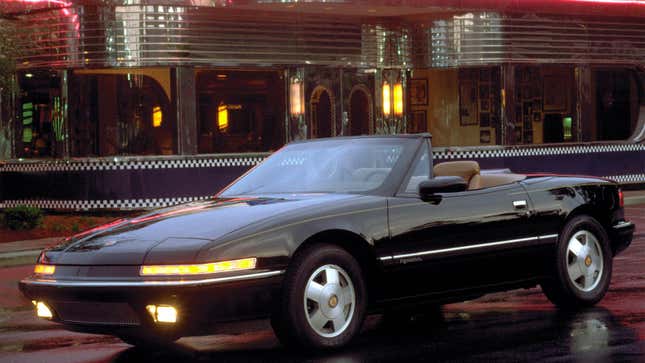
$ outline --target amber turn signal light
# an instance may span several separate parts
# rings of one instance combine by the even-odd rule
[[[34,273],[44,275],[53,275],[55,271],[55,267],[56,266],[52,265],[37,264],[34,268]]]
[[[243,258],[245,259],[198,264],[174,265],[145,265],[140,268],[140,276],[157,276],[180,275],[197,275],[219,273],[253,269],[256,267],[257,259],[255,258]]]

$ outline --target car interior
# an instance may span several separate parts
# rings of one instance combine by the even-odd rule
[[[458,176],[463,178],[468,184],[468,190],[473,190],[493,187],[508,184],[526,179],[526,175],[511,173],[482,173],[479,164],[475,161],[452,161],[436,164],[433,168],[433,176]]]

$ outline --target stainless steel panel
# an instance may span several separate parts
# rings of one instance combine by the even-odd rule
[[[418,68],[497,64],[507,62],[530,63],[542,62],[577,63],[641,63],[645,55],[645,24],[637,19],[606,18],[602,19],[528,14],[500,14],[491,12],[430,14],[426,17],[364,17],[343,15],[312,14],[300,12],[239,10],[209,6],[128,5],[109,6],[98,5],[79,5],[61,9],[46,10],[19,16],[25,53],[20,68],[45,67],[71,68],[84,67],[132,67],[166,65],[252,66],[319,65],[374,68]]]
[[[454,16],[450,19],[435,20],[431,24],[427,36],[431,44],[431,59],[427,67],[451,67],[455,66],[493,64],[506,62],[523,63],[569,63],[640,64],[645,55],[645,24],[635,19],[622,21],[614,19],[602,20],[564,18],[566,17],[544,17],[533,14],[525,15],[501,15],[493,13],[481,13]]]

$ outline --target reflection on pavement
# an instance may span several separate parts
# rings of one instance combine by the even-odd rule
[[[418,316],[414,319],[393,323],[379,316],[371,316],[366,323],[364,331],[350,346],[340,351],[314,355],[289,351],[278,344],[271,332],[266,330],[224,338],[217,336],[183,339],[167,352],[152,354],[132,348],[119,353],[112,361],[119,362],[236,361],[288,361],[343,362],[392,361],[456,360],[513,361],[522,360],[531,361],[555,359],[569,361],[612,361],[639,360],[645,352],[644,346],[633,329],[620,324],[610,311],[598,307],[575,313],[570,313],[552,310],[478,312],[453,310],[445,310],[442,318]]]

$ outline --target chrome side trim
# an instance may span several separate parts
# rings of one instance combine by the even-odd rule
[[[539,242],[551,239],[557,238],[559,234],[549,234],[551,235],[546,235],[499,241],[480,244],[456,247],[441,249],[424,251],[413,253],[394,255],[383,256],[379,258],[382,261],[422,256],[432,255],[452,252],[459,251],[463,251],[482,248],[526,242],[532,242],[534,241]]]
[[[627,228],[632,226],[633,224],[633,222],[629,221],[622,221],[612,226],[612,228],[617,229]]]
[[[32,285],[64,287],[144,287],[167,286],[192,286],[230,282],[266,278],[276,276],[284,273],[284,270],[278,270],[234,276],[194,280],[149,281],[81,281],[65,280],[43,279],[23,279],[21,283]]]

